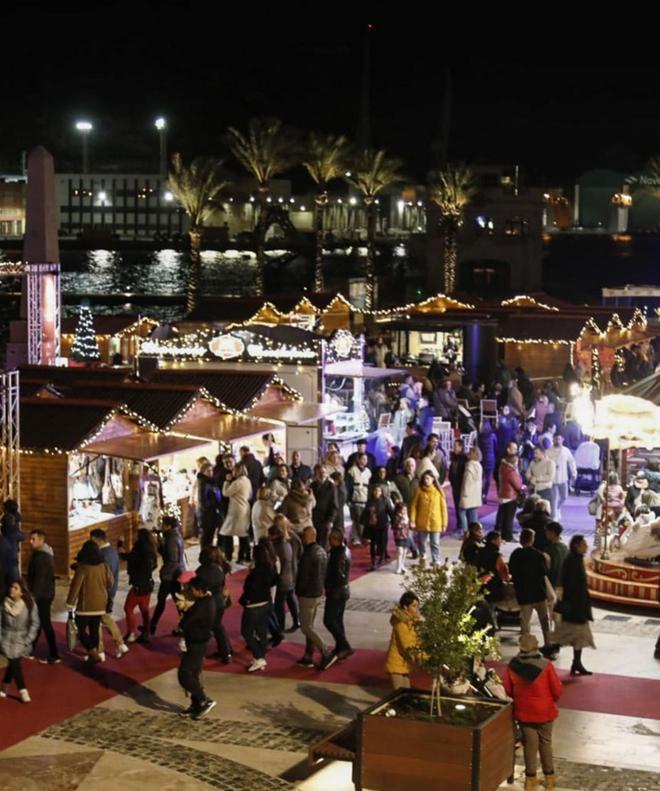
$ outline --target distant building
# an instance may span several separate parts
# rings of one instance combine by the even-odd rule
[[[0,238],[22,237],[25,230],[25,197],[26,179],[22,176],[10,176],[0,175]]]

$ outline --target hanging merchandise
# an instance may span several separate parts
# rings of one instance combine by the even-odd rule
[[[112,512],[116,509],[117,503],[115,493],[111,484],[110,464],[106,462],[104,476],[104,480],[101,492],[101,500],[103,508],[107,512]]]
[[[140,516],[146,528],[154,530],[159,528],[161,511],[160,502],[160,482],[152,473],[143,481],[142,492],[142,500],[140,508]]]

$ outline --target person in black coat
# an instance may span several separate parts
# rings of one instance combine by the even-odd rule
[[[253,656],[253,661],[248,668],[248,672],[263,670],[267,664],[265,658],[268,642],[268,628],[272,605],[271,594],[271,588],[277,584],[277,576],[274,557],[271,549],[268,545],[268,540],[263,538],[254,549],[253,557],[254,565],[245,579],[243,592],[239,601],[243,609],[241,628],[241,633],[247,645]]]
[[[464,474],[467,461],[467,456],[464,451],[464,442],[460,439],[454,440],[454,449],[450,455],[449,475],[448,475],[453,497],[456,525],[456,529],[460,531],[459,514],[459,506]]]
[[[207,697],[203,688],[201,676],[203,663],[216,616],[214,599],[203,580],[194,577],[188,585],[194,603],[183,615],[181,621],[185,651],[182,651],[178,675],[178,682],[191,697],[191,705],[180,714],[199,720],[215,706],[216,702]]]
[[[209,463],[203,465],[197,476],[196,484],[198,488],[196,506],[197,525],[201,531],[200,542],[202,548],[213,544],[215,533],[220,524],[220,505],[222,497],[214,478],[213,466]]]
[[[343,619],[346,603],[350,597],[350,585],[351,553],[346,545],[343,532],[334,528],[330,533],[329,540],[330,550],[328,556],[325,585],[325,591],[324,626],[332,635],[335,641],[334,653],[339,660],[344,659],[354,653],[346,637]]]
[[[26,578],[27,586],[36,605],[39,617],[39,627],[32,647],[33,653],[42,629],[47,640],[49,651],[47,659],[43,661],[49,664],[56,664],[60,662],[54,630],[51,623],[51,608],[55,593],[55,581],[53,549],[45,542],[46,536],[42,530],[33,530],[30,534],[30,542],[32,551],[28,565]]]
[[[16,501],[12,499],[7,499],[4,503],[4,512],[0,521],[0,532],[7,542],[9,548],[5,558],[5,583],[8,590],[12,582],[19,581],[21,577],[19,569],[19,544],[27,539],[27,534],[23,533],[21,529],[21,516],[18,509],[18,505]]]
[[[346,470],[350,469],[355,464],[356,466],[358,457],[363,454],[367,456],[367,467],[373,474],[376,467],[376,460],[374,455],[367,451],[367,439],[359,439],[356,443],[357,450],[349,455],[345,465]]]
[[[324,594],[327,566],[327,555],[324,548],[318,544],[315,527],[306,527],[302,534],[304,549],[299,562],[296,583],[296,593],[300,607],[301,630],[306,639],[304,656],[296,663],[304,667],[314,667],[313,658],[314,648],[318,649],[321,655],[320,670],[324,670],[337,660],[337,656],[328,650],[323,640],[316,632],[314,627],[316,616]]]
[[[338,515],[338,500],[337,487],[328,477],[328,471],[324,465],[316,465],[314,469],[315,478],[311,485],[311,490],[315,499],[315,505],[312,511],[312,521],[316,532],[317,542],[323,547],[327,547],[327,536]]]
[[[372,490],[368,501],[361,517],[365,530],[364,534],[370,539],[371,570],[375,570],[379,564],[385,561],[388,534],[393,514],[393,507],[389,498],[385,497],[381,486],[376,484]]]
[[[260,488],[265,482],[265,477],[262,465],[251,452],[249,446],[242,446],[239,450],[241,458],[241,463],[245,466],[248,478],[252,486],[252,494],[250,502],[253,503]]]
[[[521,627],[521,634],[531,634],[530,627],[532,614],[536,610],[541,626],[544,639],[544,646],[541,650],[544,655],[549,656],[553,653],[550,637],[550,627],[547,600],[547,583],[548,569],[545,556],[533,547],[535,532],[526,528],[521,531],[520,542],[521,546],[512,553],[509,560],[509,570],[512,576],[517,600],[520,607]]]
[[[416,420],[412,419],[407,423],[405,431],[405,436],[402,441],[400,454],[398,464],[399,468],[403,468],[403,464],[407,458],[411,457],[414,448],[423,444],[423,438],[418,428]]]
[[[302,461],[300,452],[297,450],[292,453],[291,463],[289,467],[291,476],[291,480],[301,480],[304,484],[311,479],[313,474],[312,468],[308,465],[304,464]]]
[[[146,643],[150,642],[149,627],[149,613],[150,597],[154,587],[153,573],[157,566],[157,554],[155,538],[151,530],[140,528],[137,533],[136,541],[129,553],[120,553],[121,557],[126,560],[130,588],[124,605],[127,632],[125,640],[128,644],[134,642]],[[140,610],[142,620],[141,635],[137,636],[134,612],[136,607]]]
[[[160,570],[160,583],[157,596],[157,603],[153,613],[149,631],[151,635],[155,634],[158,622],[163,613],[168,595],[176,602],[176,595],[181,589],[179,579],[184,569],[185,558],[184,543],[178,528],[178,523],[174,517],[167,516],[162,518],[162,540],[159,547],[159,551],[162,557],[163,563]]]
[[[205,583],[215,602],[215,618],[213,626],[213,632],[217,647],[217,657],[225,664],[229,664],[232,660],[232,651],[229,639],[223,624],[224,613],[227,606],[226,585],[226,575],[231,573],[231,566],[227,561],[218,547],[209,545],[201,550],[199,560],[200,564],[196,570],[196,577]]]
[[[577,534],[572,537],[562,571],[562,599],[555,604],[555,611],[561,613],[561,622],[556,632],[557,642],[561,645],[571,645],[573,649],[573,660],[570,675],[593,675],[583,665],[581,659],[583,647],[595,647],[589,623],[593,618],[584,562],[584,556],[588,549],[587,542],[582,535]]]

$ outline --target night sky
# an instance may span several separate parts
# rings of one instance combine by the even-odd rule
[[[91,143],[93,168],[113,160],[157,160],[157,139],[152,120],[161,113],[169,119],[169,148],[187,155],[222,152],[222,133],[228,124],[243,126],[251,115],[273,114],[300,128],[344,132],[354,138],[358,121],[363,43],[367,21],[372,23],[371,103],[373,142],[404,158],[410,177],[421,179],[434,162],[434,145],[440,131],[446,70],[450,70],[454,92],[449,158],[485,163],[520,164],[528,182],[544,185],[569,184],[582,171],[601,166],[626,171],[640,168],[651,154],[660,153],[660,69],[643,65],[639,57],[621,60],[611,51],[587,57],[584,42],[570,43],[537,33],[520,35],[509,23],[492,29],[487,22],[478,30],[429,18],[431,4],[397,4],[395,13],[369,11],[369,3],[165,4],[94,3],[86,13],[47,10],[29,3],[0,10],[2,25],[0,91],[5,109],[0,124],[0,166],[14,169],[21,151],[42,142],[54,152],[59,168],[77,167],[80,145],[72,126],[77,117],[89,118],[95,126]]]

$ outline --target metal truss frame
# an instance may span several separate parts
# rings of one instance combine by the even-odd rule
[[[55,283],[56,292],[55,321],[55,356],[60,357],[61,326],[60,263],[25,263],[24,268],[27,284],[28,320],[28,364],[44,364],[42,357],[43,348],[42,339],[43,333],[41,309],[42,291],[42,276],[46,274],[56,274]]]
[[[10,498],[20,502],[20,415],[19,371],[14,371],[0,372],[0,452],[2,456],[0,467],[0,495],[3,500]]]

